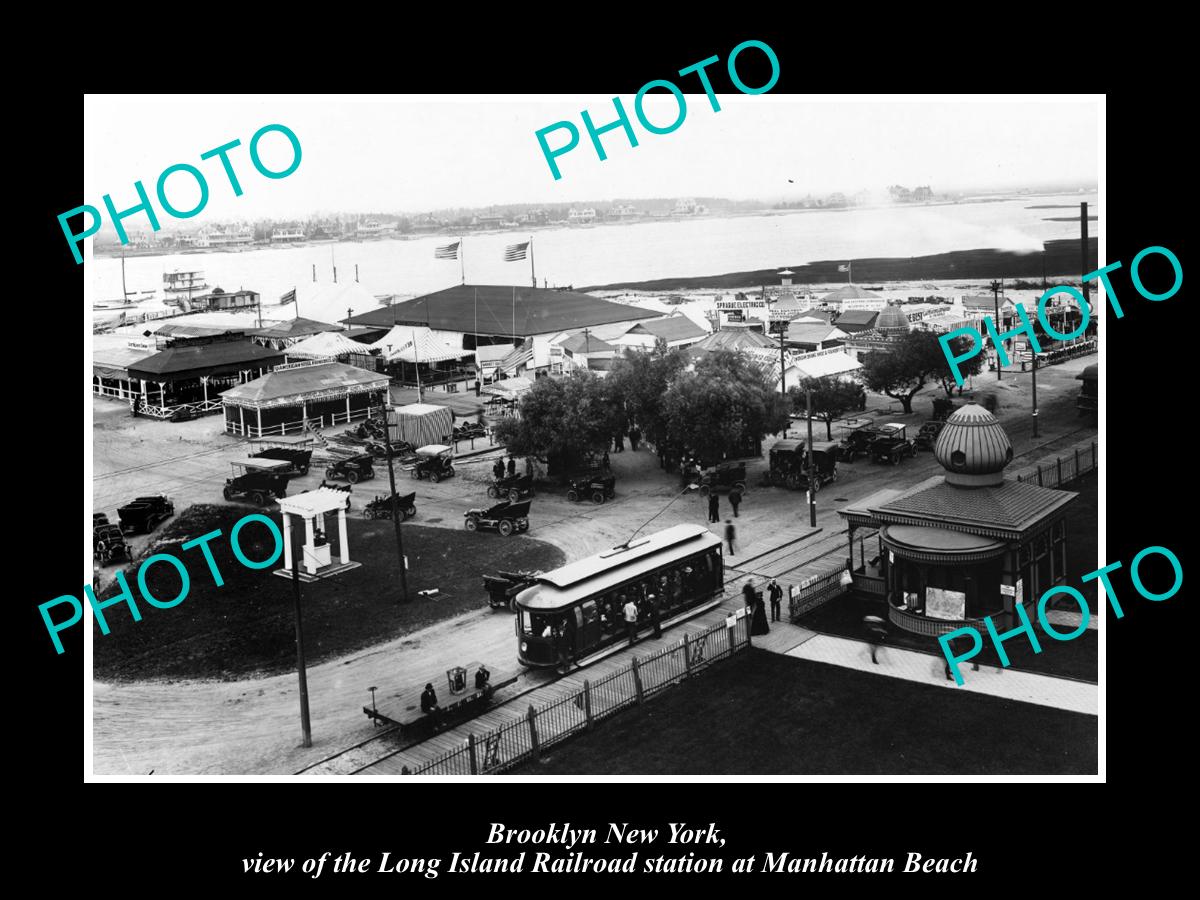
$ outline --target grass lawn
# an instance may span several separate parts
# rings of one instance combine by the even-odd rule
[[[1011,668],[1079,679],[1096,683],[1098,679],[1098,631],[1090,630],[1070,641],[1057,641],[1045,635],[1035,615],[1031,614],[1042,652],[1036,655],[1024,635],[1005,642]],[[1092,614],[1096,614],[1097,582],[1082,583],[1081,576],[1096,570],[1098,490],[1096,476],[1089,476],[1079,487],[1079,497],[1068,516],[1066,533],[1068,577],[1066,583],[1080,590],[1089,603]],[[866,638],[861,619],[868,614],[886,618],[886,608],[882,598],[868,598],[851,595],[831,601],[799,618],[796,623],[816,631],[859,639]],[[892,625],[888,630],[888,644],[942,656],[937,639],[913,634]],[[989,638],[984,634],[983,648],[973,661],[999,667],[1000,661]],[[970,645],[969,638],[961,638],[951,646],[963,653]],[[1076,606],[1068,603],[1063,609],[1074,610]],[[1063,626],[1058,626],[1060,631],[1070,630]]]
[[[252,570],[235,560],[228,539],[231,528],[250,508],[202,504],[190,507],[167,526],[153,552],[173,554],[185,563],[191,580],[190,592],[178,606],[161,610],[140,599],[134,566],[125,573],[143,618],[134,623],[124,603],[105,610],[111,631],[106,637],[95,626],[94,669],[96,677],[109,681],[155,678],[237,678],[252,674],[274,674],[291,670],[295,664],[293,588],[291,582],[271,573],[283,560],[264,570]],[[351,558],[365,563],[360,567],[321,581],[301,585],[306,655],[312,665],[486,605],[480,577],[497,569],[548,569],[563,564],[563,555],[556,547],[524,536],[510,537],[409,524],[403,526],[404,547],[409,560],[408,584],[411,602],[402,604],[393,523],[350,518],[348,524]],[[153,595],[167,602],[178,594],[181,580],[173,565],[160,562],[147,571],[147,583]],[[268,559],[274,545],[267,527],[253,522],[238,534],[242,551],[252,560]],[[183,552],[179,544],[218,528],[222,535],[209,543],[225,584],[217,588],[198,547]],[[417,596],[416,591],[435,586],[442,594],[437,600]],[[115,584],[101,598],[116,596]],[[279,524],[279,512],[267,513]]]
[[[1096,717],[902,680],[752,649],[708,669],[689,682],[667,690],[639,708],[618,714],[586,733],[547,750],[540,763],[528,763],[511,774],[706,774],[1095,774],[1098,761],[1098,721]]]

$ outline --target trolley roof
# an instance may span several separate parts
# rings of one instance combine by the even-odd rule
[[[695,553],[699,553],[721,545],[721,539],[702,526],[693,524],[681,524],[652,534],[632,542],[628,548],[614,548],[561,567],[538,576],[536,584],[517,595],[517,602],[527,608],[537,610],[555,609],[570,605],[583,597],[609,590],[625,581],[645,575],[673,560]]]

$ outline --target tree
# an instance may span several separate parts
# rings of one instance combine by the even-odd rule
[[[978,374],[982,371],[985,357],[983,351],[968,359],[961,359],[971,348],[973,343],[966,335],[953,338],[949,342],[949,352],[960,359],[958,366],[959,373],[963,376],[964,381],[966,376]],[[958,386],[946,355],[942,352],[939,367],[934,374],[949,398],[954,390]]]
[[[832,421],[838,418],[844,413],[859,408],[861,386],[854,381],[833,376],[825,376],[814,378],[805,378],[787,390],[793,412],[805,413],[807,407],[806,390],[812,390],[812,409],[814,418],[825,423],[827,430],[827,440],[832,440]]]
[[[943,370],[949,375],[948,363],[936,334],[924,331],[913,331],[896,341],[894,347],[888,350],[868,353],[861,358],[863,379],[868,388],[900,401],[905,413],[912,413],[912,399],[931,378],[939,378]]]
[[[654,350],[648,353],[627,348],[624,356],[615,360],[609,373],[604,381],[614,400],[621,404],[629,421],[637,423],[648,441],[657,447],[667,439],[667,422],[663,404],[668,388],[687,363],[686,355],[679,349],[669,349],[665,340],[658,337]]]
[[[581,462],[586,452],[598,450],[605,446],[624,420],[624,412],[600,379],[591,372],[581,371],[561,379],[544,378],[536,381],[520,403],[520,416],[501,419],[496,427],[496,437],[514,456],[532,456],[547,464],[549,474],[567,474]]]
[[[703,357],[693,371],[681,373],[672,383],[663,400],[668,436],[673,442],[698,454],[703,459],[714,461],[743,453],[748,441],[760,442],[763,436],[783,430],[788,421],[787,401],[770,383],[764,373],[743,354],[721,351]]]

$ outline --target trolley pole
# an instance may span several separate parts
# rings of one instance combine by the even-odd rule
[[[812,449],[813,445],[812,426],[812,393],[811,388],[806,388],[807,442],[808,501],[811,527],[815,527],[817,523],[814,484],[814,459]]]
[[[993,279],[991,286],[994,296],[994,321],[998,329],[1001,327],[999,315],[998,300],[999,293],[1002,283]],[[1000,381],[1002,376],[1001,349],[998,341],[995,347],[996,357],[997,380]]]
[[[311,728],[302,627],[302,618],[301,597],[299,573],[299,552],[293,555],[292,579],[294,592],[297,657],[301,720],[303,735],[303,747],[308,748],[312,746]]]
[[[403,548],[401,521],[401,515],[395,481],[393,451],[390,439],[390,427],[387,414],[386,401],[383,405],[383,423],[385,446],[391,494],[391,516],[394,526],[398,557],[400,567],[401,597],[402,601],[407,603],[410,599],[407,588],[406,565],[406,560]]]

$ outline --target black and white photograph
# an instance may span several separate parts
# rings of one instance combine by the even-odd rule
[[[1103,588],[1101,345],[1114,314],[1105,297],[1104,96],[795,95],[764,89],[770,61],[748,46],[742,84],[714,65],[715,95],[690,74],[622,99],[599,95],[88,95],[85,99],[85,180],[81,207],[60,218],[64,261],[79,255],[89,320],[92,591],[43,605],[47,645],[81,630],[88,660],[88,777],[108,779],[246,776],[269,778],[698,777],[955,779],[1002,775],[1100,779],[1100,629],[1114,619]],[[1173,256],[1154,252],[1139,263],[1146,291],[1169,291]],[[1167,587],[1170,563],[1160,557],[1141,564]]]

